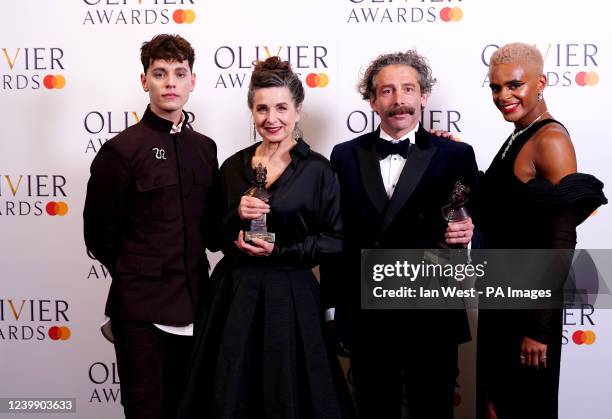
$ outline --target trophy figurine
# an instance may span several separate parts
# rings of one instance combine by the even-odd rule
[[[255,169],[254,167],[255,181],[255,185],[245,192],[245,196],[255,197],[267,203],[272,195],[265,185],[266,184],[267,170],[260,162]],[[262,214],[262,215],[250,221],[250,230],[245,232],[245,241],[249,242],[254,238],[260,239],[270,243],[275,243],[275,234],[267,231],[266,214]]]
[[[441,208],[443,218],[448,222],[458,222],[463,221],[469,218],[469,214],[465,206],[468,200],[467,195],[470,191],[470,188],[464,185],[458,180],[454,185],[454,186],[450,196],[449,204]],[[441,242],[439,245],[443,248],[464,248],[464,245],[450,245],[445,242]]]

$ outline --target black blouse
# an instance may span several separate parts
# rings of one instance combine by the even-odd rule
[[[300,268],[310,268],[319,264],[321,260],[342,250],[339,187],[337,180],[328,160],[321,155],[311,150],[307,143],[300,139],[290,152],[291,162],[275,182],[268,188],[272,195],[269,201],[271,211],[267,215],[268,231],[275,232],[276,240],[272,254],[266,257],[252,257],[238,249],[234,243],[240,230],[249,230],[250,222],[240,220],[237,209],[241,198],[248,189],[255,185],[254,173],[251,164],[252,159],[259,142],[238,152],[226,160],[221,168],[221,177],[223,217],[223,252],[240,264],[258,264],[290,266]]]

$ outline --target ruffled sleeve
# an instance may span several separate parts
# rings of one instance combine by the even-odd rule
[[[574,173],[564,177],[557,185],[553,185],[548,179],[542,178],[534,178],[527,183],[527,196],[530,203],[542,207],[548,207],[556,209],[571,208],[576,216],[576,225],[580,224],[599,206],[607,204],[608,201],[603,192],[603,183],[593,176],[588,174],[578,173]]]

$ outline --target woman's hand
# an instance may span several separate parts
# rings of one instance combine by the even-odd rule
[[[238,239],[234,242],[238,248],[242,251],[246,253],[250,256],[267,256],[271,254],[274,247],[274,243],[270,243],[260,239],[253,238],[250,244],[244,241],[244,232],[241,230],[238,235]]]
[[[536,368],[542,367],[546,369],[547,363],[547,354],[546,356],[547,349],[547,345],[525,336],[522,341],[521,348],[521,357],[520,357],[522,365],[532,366]]]
[[[242,196],[238,208],[238,212],[239,216],[243,221],[255,219],[262,215],[270,212],[270,206],[265,202],[257,198],[253,197],[246,196]]]
[[[459,141],[459,138],[457,137],[452,133],[448,131],[430,129],[427,131],[432,135],[448,139],[455,141]]]

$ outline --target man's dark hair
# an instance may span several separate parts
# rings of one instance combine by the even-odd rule
[[[194,50],[189,42],[179,35],[161,34],[154,36],[150,41],[142,43],[141,52],[141,60],[145,74],[151,63],[155,60],[159,59],[169,61],[174,61],[181,62],[187,59],[191,72],[193,69],[193,65],[195,58]]]

